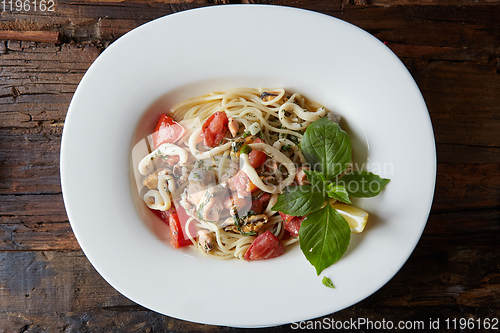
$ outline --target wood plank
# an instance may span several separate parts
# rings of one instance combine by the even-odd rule
[[[2,161],[2,172],[0,176],[0,194],[14,194],[18,195],[23,194],[60,193],[61,189],[59,173],[59,158],[60,136],[54,135],[49,136],[45,133],[36,133],[28,135],[20,135],[16,136],[2,131],[0,134],[0,158]],[[28,197],[25,202],[28,202],[34,198]]]
[[[492,61],[488,64],[477,64],[470,62],[429,61],[419,60],[410,65],[410,70],[420,88],[428,107],[435,130],[436,142],[481,146],[500,147],[500,138],[497,134],[500,123],[500,115],[497,108],[498,96],[500,89],[500,79],[498,81],[497,64]],[[462,79],[467,76],[467,80]],[[460,94],[455,93],[460,90]]]
[[[477,145],[467,145],[451,143],[436,143],[436,149],[439,162],[450,163],[487,163],[500,164],[500,147],[485,147]]]
[[[498,286],[500,272],[495,262],[499,261],[497,251],[487,250],[479,250],[465,246],[461,249],[452,248],[445,250],[437,251],[431,247],[418,246],[414,253],[402,269],[391,282],[387,285],[374,297],[379,306],[406,306],[410,307],[431,306],[451,307],[464,306],[473,308],[482,307],[489,307],[498,314],[500,303],[500,290]],[[407,290],[407,286],[411,286],[411,290]]]
[[[4,30],[0,30],[0,39],[7,40],[17,40],[38,42],[53,43],[59,43],[59,32],[55,31],[20,31]]]
[[[456,205],[454,210],[446,212],[439,212],[432,208],[427,224],[420,242],[418,246],[439,251],[446,251],[450,249],[473,248],[477,250],[486,250],[498,247],[498,239],[490,236],[500,233],[500,207],[489,209],[466,210]]]
[[[70,252],[0,252],[0,286],[0,298],[2,313],[18,312],[22,314],[36,313],[40,314],[54,312],[65,313],[81,308],[101,307],[133,304],[107,284],[93,268],[81,251],[72,251]]]
[[[500,169],[499,164],[466,164],[444,163],[438,165],[438,170],[433,207],[434,212],[451,211],[464,211],[468,209],[477,209],[498,207],[500,202]]]
[[[40,222],[34,223],[4,223],[0,224],[0,251],[67,251],[80,250],[80,247],[74,235],[69,222],[64,223]]]
[[[62,195],[60,193],[56,194],[46,194],[46,193],[39,195],[0,195],[0,224],[11,224],[28,223],[37,224],[50,222],[55,223],[68,221],[65,211]]]

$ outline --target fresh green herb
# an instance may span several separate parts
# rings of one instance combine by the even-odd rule
[[[291,145],[286,145],[282,147],[283,152],[284,151],[287,151],[293,148],[292,147]]]
[[[329,197],[345,203],[351,204],[351,202],[349,198],[349,195],[346,189],[343,185],[336,185],[332,183],[328,184],[328,185],[326,190]]]
[[[238,212],[236,208],[234,208],[234,214],[233,219],[234,223],[241,235],[248,236],[253,236],[257,234],[255,231],[245,232],[244,232],[240,229],[246,224],[245,221],[246,218],[253,215],[256,215],[254,211],[250,210],[244,215],[240,217]]]
[[[349,196],[360,197],[370,197],[378,194],[386,186],[389,181],[366,171],[350,173],[337,180],[350,164],[352,151],[350,139],[337,123],[324,117],[309,125],[300,144],[301,151],[308,163],[312,166],[312,170],[304,170],[311,185],[289,186],[278,196],[277,202],[271,209],[295,216],[307,216],[303,221],[299,230],[300,247],[306,258],[315,268],[318,275],[325,269],[340,259],[345,252],[350,242],[350,227],[346,220],[331,206],[325,203],[330,197],[345,203],[351,203]],[[289,139],[293,138],[298,139],[294,136],[288,135]]]
[[[324,276],[322,280],[323,285],[325,285],[327,287],[334,289],[335,287],[333,283],[330,278],[329,278],[325,276]]]
[[[245,144],[241,149],[240,153],[243,154],[251,154],[249,153],[253,150],[252,149],[249,145]]]
[[[241,235],[246,236],[253,236],[257,234],[255,231],[243,232],[240,230],[239,230]]]
[[[242,138],[245,138],[251,135],[251,133],[247,131],[246,130],[242,136]]]
[[[282,194],[278,196],[276,204],[273,206],[272,210],[276,211],[280,211],[286,214],[296,216],[304,216],[313,211],[320,209],[324,202],[324,195],[314,187],[307,185],[302,185],[298,186],[287,186]]]
[[[234,211],[233,219],[234,223],[238,229],[239,231],[241,226],[240,222],[240,219],[238,215],[238,212],[236,208],[234,208],[233,213]]]
[[[311,213],[302,221],[299,231],[300,247],[306,258],[316,269],[317,276],[325,269],[340,259],[347,249],[350,239],[350,227],[346,220],[333,208],[329,204],[324,207],[317,211]]]
[[[311,185],[312,186],[318,188],[318,190],[322,191],[324,190],[324,186],[326,182],[326,179],[323,173],[317,171],[305,169],[303,169],[303,170],[307,177]]]
[[[323,117],[309,125],[300,144],[302,152],[305,158],[313,168],[315,170],[323,173],[327,180],[331,180],[344,171],[350,163],[352,154],[351,143],[347,133],[341,129],[338,124]]]
[[[339,182],[345,187],[350,196],[357,197],[373,197],[379,194],[382,190],[389,182],[391,180],[382,178],[370,172],[364,171],[359,171],[344,175]]]

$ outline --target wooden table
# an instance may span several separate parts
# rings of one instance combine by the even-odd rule
[[[179,11],[207,5],[238,2],[193,0],[183,4],[175,0],[112,0],[108,2],[55,0],[54,11],[49,13],[50,0],[45,2],[45,10],[11,11],[8,4],[0,19],[0,332],[153,332],[162,331],[185,332],[230,332],[238,330],[185,322],[155,313],[133,303],[117,292],[102,279],[83,254],[72,232],[63,204],[59,175],[59,148],[67,108],[78,83],[95,58],[111,43],[126,32],[153,19]],[[348,21],[366,30],[387,44],[403,62],[416,80],[426,101],[434,128],[438,159],[438,171],[434,202],[427,226],[416,249],[399,273],[382,289],[358,304],[326,317],[337,320],[406,321],[417,326],[421,320],[429,330],[429,321],[439,319],[441,332],[454,327],[460,328],[460,319],[484,325],[484,319],[500,319],[500,236],[500,1],[448,0],[339,0],[325,1],[303,0],[276,0],[267,3],[310,9]],[[284,332],[291,329],[290,325],[267,330]]]

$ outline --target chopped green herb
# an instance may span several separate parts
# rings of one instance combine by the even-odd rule
[[[323,285],[325,285],[327,287],[334,289],[335,287],[333,283],[330,278],[329,278],[325,276],[324,276],[322,280]]]
[[[286,145],[282,147],[283,152],[284,151],[287,151],[291,149],[292,149],[292,145]]]
[[[295,144],[298,145],[299,143],[299,138],[297,136],[289,134],[288,136],[287,134],[287,138]]]
[[[255,231],[245,232],[243,232],[240,230],[241,235],[246,236],[253,236],[257,234]]]
[[[243,154],[250,154],[250,153],[252,150],[252,148],[248,145],[244,145],[241,149],[240,153]]]

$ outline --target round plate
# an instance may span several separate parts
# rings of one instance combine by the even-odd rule
[[[322,14],[284,7],[244,5],[209,7],[177,13],[148,23],[124,35],[101,54],[88,70],[74,94],[65,122],[61,151],[61,177],[64,200],[70,222],[81,248],[99,273],[118,291],[140,305],[169,316],[200,323],[243,327],[272,326],[310,319],[336,312],[363,300],[387,283],[407,260],[417,243],[426,224],[433,197],[436,167],[434,137],[427,109],[417,86],[404,66],[390,50],[373,36],[350,24]],[[200,257],[189,250],[175,250],[154,234],[142,221],[143,210],[137,204],[137,189],[131,179],[131,150],[135,143],[133,138],[149,106],[166,93],[171,99],[172,105],[181,100],[214,91],[242,86],[261,87],[279,87],[298,92],[340,114],[343,119],[342,124],[352,139],[355,162],[391,181],[379,196],[354,202],[371,214],[369,224],[362,234],[353,234],[346,255],[318,277],[297,246],[293,247],[280,257],[266,261],[248,262],[240,260],[219,261]],[[329,276],[336,289],[327,288],[320,283],[322,276]]]

